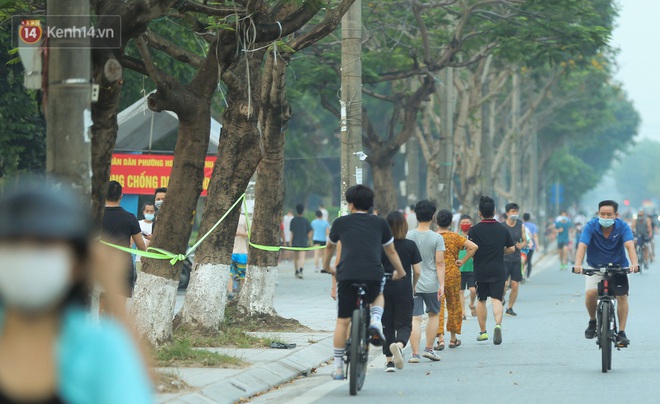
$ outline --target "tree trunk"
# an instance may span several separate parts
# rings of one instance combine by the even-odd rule
[[[92,156],[92,212],[98,227],[101,226],[110,175],[110,170],[112,155],[116,141],[118,128],[117,117],[120,99],[122,72],[121,66],[117,60],[113,58],[106,59],[96,51],[92,53],[95,59],[100,57],[100,61],[94,63],[93,72],[94,83],[99,83],[101,89],[98,101],[92,104],[92,146],[91,150]]]
[[[254,172],[261,158],[260,141],[257,118],[260,110],[261,68],[264,52],[260,51],[244,55],[228,69],[223,72],[223,81],[228,84],[227,100],[232,100],[223,116],[223,124],[218,149],[218,156],[209,185],[207,200],[199,233],[203,235],[207,233],[245,191]],[[239,209],[234,209],[200,246],[195,256],[196,265],[192,273],[185,300],[184,305],[175,322],[176,326],[185,325],[205,332],[216,333],[224,318],[229,271],[235,235],[238,223]],[[246,73],[246,63],[249,63],[249,79]],[[250,84],[251,92],[244,91],[248,88],[248,79]]]
[[[397,199],[393,177],[393,157],[388,153],[381,153],[374,163],[371,162],[371,155],[367,160],[370,164],[372,172],[374,187],[375,198],[374,203],[375,207],[381,216],[387,215],[391,211],[398,209]]]
[[[194,214],[202,187],[205,157],[208,149],[210,125],[210,99],[204,99],[189,92],[170,95],[169,100],[177,100],[188,105],[188,110],[185,114],[177,112],[179,119],[178,136],[174,152],[175,157],[168,187],[168,195],[159,212],[158,224],[154,229],[151,245],[174,253],[185,253],[192,228]],[[139,332],[155,346],[171,339],[174,309],[181,263],[172,266],[168,260],[144,259],[142,271],[135,286],[133,312]],[[156,104],[157,111],[157,97],[150,99],[150,108]]]
[[[263,125],[264,155],[258,167],[255,194],[255,207],[251,232],[251,241],[256,244],[270,246],[280,245],[280,220],[284,202],[284,166],[285,126],[291,115],[285,92],[285,70],[288,60],[281,60],[275,66],[273,54],[269,54],[264,70],[264,82],[262,88],[262,105],[260,121]],[[245,282],[238,299],[238,308],[242,316],[269,315],[276,314],[273,305],[278,272],[278,252],[268,251],[251,247],[250,250]]]

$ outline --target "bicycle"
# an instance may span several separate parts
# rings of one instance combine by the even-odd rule
[[[610,286],[613,276],[617,274],[626,274],[630,273],[630,268],[623,268],[620,266],[611,264],[602,268],[587,268],[583,269],[582,274],[592,276],[597,273],[602,274],[603,278],[598,285],[598,299],[596,321],[597,321],[596,332],[596,342],[601,351],[602,361],[602,372],[605,373],[611,369],[612,357],[612,345],[616,346],[618,351],[620,348],[616,345],[617,329],[615,310],[616,297],[614,295],[614,289]],[[573,273],[576,270],[573,266]]]
[[[639,271],[641,274],[642,268],[648,269],[648,264],[646,260],[645,254],[648,247],[646,239],[638,235],[635,240],[636,248],[636,252],[638,257],[639,263]]]
[[[365,300],[367,288],[366,284],[352,284],[351,287],[357,289],[357,294],[356,307],[352,315],[349,338],[346,343],[346,356],[345,360],[346,368],[346,374],[348,375],[350,395],[356,395],[362,389],[366,376],[370,342],[368,336],[368,331],[370,316],[369,303]]]

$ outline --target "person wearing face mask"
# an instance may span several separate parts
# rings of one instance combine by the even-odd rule
[[[0,195],[0,402],[61,403],[152,403],[153,395],[147,371],[138,349],[127,331],[116,320],[103,317],[97,322],[91,322],[88,305],[89,291],[93,282],[99,283],[107,292],[115,291],[123,286],[123,280],[113,264],[116,255],[90,240],[93,224],[88,209],[77,195],[60,184],[56,186],[42,181],[26,185],[23,180],[20,187]]]
[[[600,268],[612,264],[628,268],[629,262],[626,256],[626,251],[630,259],[630,267],[632,272],[638,272],[639,268],[634,242],[633,234],[628,224],[618,218],[618,203],[612,200],[604,200],[599,203],[598,212],[598,217],[589,221],[584,225],[576,253],[574,273],[582,273],[583,269],[582,264],[586,253],[588,265],[593,268]],[[628,314],[628,298],[629,284],[627,275],[617,275],[614,279],[615,286],[614,291],[617,301],[617,314],[619,323],[619,331],[617,335],[617,346],[624,348],[628,346],[630,342],[625,333]],[[586,277],[586,292],[585,303],[590,320],[584,334],[587,339],[595,338],[596,328],[596,313],[598,292],[597,288],[602,276],[598,274]]]
[[[468,288],[470,295],[470,300],[469,307],[472,318],[477,316],[475,303],[476,299],[476,286],[474,276],[473,258],[466,260],[464,259],[467,254],[467,250],[461,250],[459,253],[458,258],[464,261],[464,264],[460,266],[461,278],[461,290],[460,295],[461,307],[465,314],[465,296],[464,291]],[[468,233],[473,224],[471,216],[463,214],[460,218],[458,234],[466,238]],[[463,315],[463,319],[465,320],[467,316]]]
[[[513,308],[517,298],[520,284],[523,280],[522,273],[522,265],[521,250],[527,247],[527,233],[526,228],[519,219],[519,206],[515,203],[510,203],[505,206],[507,218],[503,225],[509,232],[515,243],[515,252],[504,256],[504,261],[506,272],[506,278],[510,280],[510,291],[508,303],[508,307],[505,313],[510,316],[517,316]]]
[[[144,242],[145,248],[149,246],[153,231],[153,227],[155,216],[155,205],[152,203],[145,203],[143,206],[142,211],[144,219],[143,219],[138,222],[141,230],[142,237]],[[135,258],[135,263],[136,271],[139,272],[141,264],[141,257],[137,254]]]
[[[159,211],[161,208],[166,196],[167,190],[168,189],[164,187],[160,187],[155,190],[154,197],[154,204],[157,211]]]

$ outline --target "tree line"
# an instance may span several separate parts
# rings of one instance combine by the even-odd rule
[[[430,198],[450,206],[452,194],[463,206],[473,206],[483,192],[541,209],[549,185],[561,179],[569,202],[593,186],[617,153],[632,141],[639,119],[624,92],[612,81],[613,57],[607,43],[616,13],[612,0],[461,0],[427,1],[399,0],[364,4],[363,75],[365,100],[362,118],[363,141],[380,212],[400,208],[395,185],[399,179],[409,180],[406,193]],[[313,157],[336,154],[337,96],[340,68],[340,40],[335,30],[353,0],[226,1],[212,4],[190,0],[133,1],[99,0],[90,3],[96,16],[121,15],[123,46],[119,49],[94,48],[91,61],[94,81],[102,86],[98,101],[92,105],[93,205],[97,219],[101,216],[117,129],[116,115],[126,91],[142,87],[154,88],[147,105],[154,111],[175,111],[180,122],[168,194],[150,245],[177,253],[185,253],[202,184],[211,114],[221,113],[223,127],[199,234],[204,235],[246,190],[251,177],[256,176],[252,242],[263,245],[279,245],[279,223],[284,204],[286,174],[288,187],[300,196],[312,189],[327,196],[334,162]],[[239,212],[235,209],[199,247],[184,307],[173,323],[215,333],[223,322],[230,260]],[[142,334],[155,344],[170,340],[179,264],[147,259],[135,289],[134,316]],[[278,253],[250,248],[246,283],[237,301],[243,315],[272,315]],[[24,1],[2,6],[2,21],[12,14],[45,12],[44,1]],[[421,168],[407,178],[404,166]],[[3,131],[0,141],[15,142]],[[28,118],[39,118],[37,108]]]

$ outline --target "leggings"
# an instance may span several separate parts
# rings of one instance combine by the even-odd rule
[[[407,290],[395,291],[388,291],[387,286],[384,292],[385,302],[384,312],[382,318],[383,332],[387,343],[383,345],[383,352],[386,356],[391,357],[392,353],[389,348],[389,344],[396,342],[402,342],[405,348],[409,340],[412,328],[413,299],[411,287]]]
[[[462,316],[463,314],[460,299],[461,287],[461,275],[459,269],[455,267],[451,267],[447,269],[445,277],[445,292],[441,300],[441,304],[439,320],[438,334],[444,334],[445,322],[444,318],[445,306],[446,305],[448,314],[447,319],[447,326],[446,328],[448,332],[453,332],[457,334],[461,334],[462,324]]]

